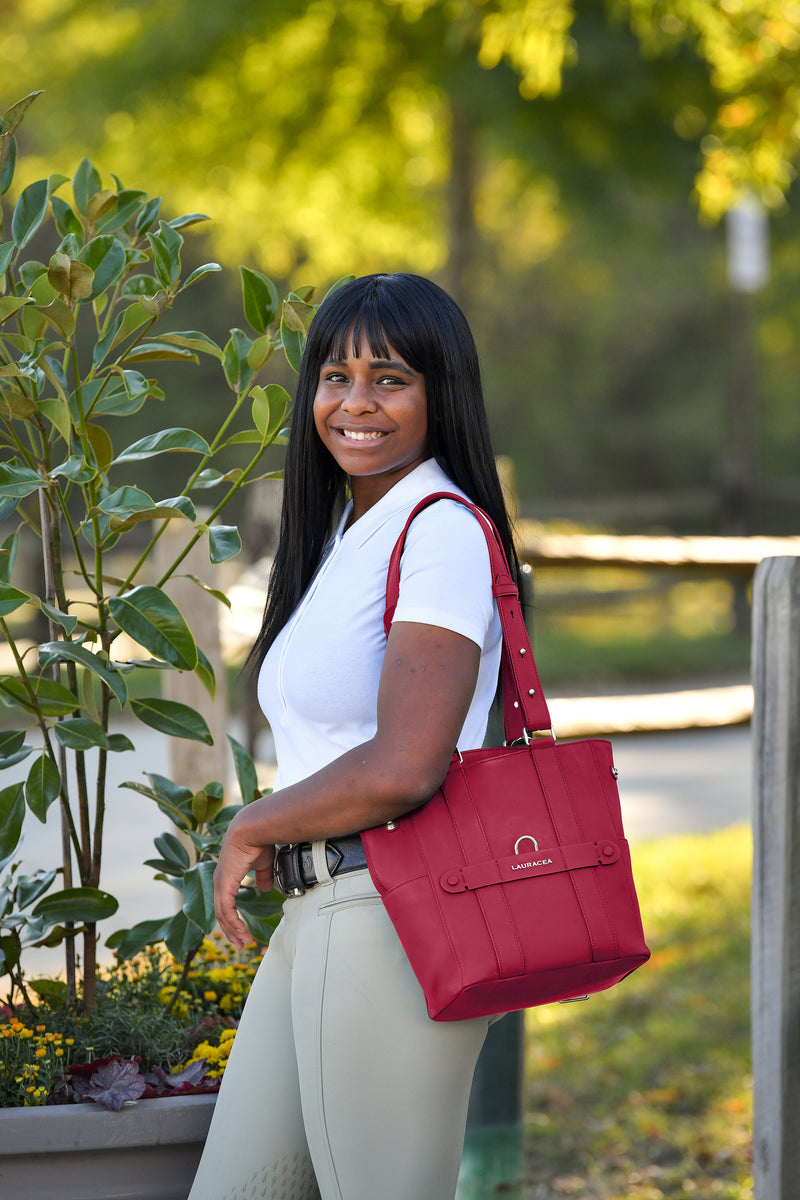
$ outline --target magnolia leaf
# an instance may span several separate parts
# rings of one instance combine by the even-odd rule
[[[0,790],[0,867],[4,866],[16,850],[19,843],[25,812],[24,790],[22,782],[18,782]]]
[[[154,697],[131,700],[131,706],[134,713],[143,723],[165,734],[212,745],[213,738],[207,724],[201,714],[187,705]]]
[[[31,746],[25,744],[26,730],[2,730],[0,734],[0,769],[12,766],[28,757],[32,750]]]
[[[84,157],[81,161],[72,180],[73,193],[77,207],[82,214],[86,215],[89,202],[92,197],[101,190],[102,184],[100,174],[88,158]]]
[[[108,735],[101,725],[95,721],[85,717],[76,717],[62,720],[54,725],[54,733],[57,740],[68,749],[79,751],[85,751],[94,747],[99,747],[107,750],[109,746]]]
[[[181,266],[181,250],[183,243],[183,239],[172,223],[166,223],[162,221],[158,233],[148,233],[147,237],[153,252],[153,262],[157,276],[163,288],[168,291],[179,281]]]
[[[219,264],[212,262],[203,265],[193,270],[184,282],[180,290],[184,291],[209,273],[219,271],[222,269]]]
[[[35,303],[34,297],[23,297],[5,296],[0,299],[0,325],[7,320],[27,305],[31,305]]]
[[[154,944],[162,940],[171,918],[158,918],[141,922],[129,929],[116,931],[106,939],[105,946],[115,950],[119,962],[129,958],[139,953],[147,946]]]
[[[0,617],[4,617],[15,611],[31,599],[30,595],[9,584],[0,584]]]
[[[114,455],[113,444],[109,435],[105,429],[93,422],[86,421],[86,433],[97,467],[101,472],[105,472],[112,463]]]
[[[259,797],[261,793],[258,784],[256,769],[252,758],[244,747],[229,733],[227,737],[232,749],[235,771],[243,804],[248,804]]]
[[[1,126],[4,132],[10,136],[15,133],[28,109],[38,96],[43,95],[43,90],[39,89],[28,94],[22,99],[16,102],[3,112],[1,118]]]
[[[138,643],[153,654],[181,670],[194,670],[198,660],[197,649],[193,636],[180,611],[174,603],[160,588],[150,585],[142,585],[120,596],[112,597],[109,602],[110,611],[116,623]]]
[[[18,249],[22,249],[30,240],[39,228],[46,213],[49,197],[47,180],[39,180],[25,187],[18,200],[12,217],[11,228],[12,237]]]
[[[178,331],[159,334],[159,341],[165,343],[208,354],[219,360],[222,360],[223,350],[211,338],[201,332],[195,331]]]
[[[216,863],[204,861],[186,870],[183,879],[184,902],[181,909],[191,921],[205,932],[211,932],[215,923],[213,875]]]
[[[115,462],[134,461],[148,458],[161,453],[173,451],[189,451],[204,454],[211,454],[209,445],[201,436],[190,429],[177,427],[167,429],[140,439],[130,445],[116,458]]]
[[[253,371],[248,362],[248,357],[252,344],[251,340],[242,330],[234,328],[230,330],[230,335],[223,352],[223,368],[229,386],[238,393],[246,392],[252,381]]]
[[[97,888],[80,887],[65,889],[45,897],[33,909],[33,916],[43,918],[50,924],[70,921],[91,924],[111,916],[118,910],[118,901],[110,894]]]
[[[168,361],[199,362],[197,356],[191,351],[178,346],[159,341],[141,343],[124,356],[124,361],[128,363],[140,361]],[[141,298],[140,302],[144,307],[146,298]]]
[[[78,700],[72,692],[57,681],[41,676],[28,679],[34,689],[34,701],[31,700],[20,676],[7,676],[0,678],[0,691],[16,705],[28,711],[40,711],[42,715],[50,717],[64,715],[75,711],[78,707]],[[40,665],[44,665],[42,661],[40,648]]]
[[[44,824],[49,807],[59,796],[61,789],[61,777],[55,761],[44,751],[34,762],[27,777],[25,789],[27,806],[40,822]]]
[[[91,300],[96,299],[121,277],[126,265],[125,250],[121,242],[113,235],[100,235],[88,243],[79,254],[80,261],[94,272],[92,290],[86,299]]]
[[[119,733],[110,733],[108,736],[108,749],[112,752],[122,752],[135,750],[134,744],[126,735]]]
[[[240,270],[242,285],[244,314],[251,327],[259,334],[264,334],[268,326],[275,320],[279,306],[279,298],[277,290],[271,280],[260,272],[241,266]]]
[[[207,221],[212,219],[208,215],[194,211],[193,213],[185,214],[169,221],[167,225],[173,229],[184,228],[199,223]]]
[[[209,558],[212,563],[217,564],[227,560],[239,553],[242,548],[241,538],[237,527],[214,525],[209,528]]]
[[[194,673],[199,679],[211,699],[214,700],[216,692],[216,677],[212,664],[201,648],[198,647],[198,663]]]
[[[305,333],[294,329],[288,324],[284,315],[281,321],[280,331],[282,344],[285,356],[290,365],[295,372],[299,374],[305,343]]]
[[[180,911],[170,921],[165,930],[163,939],[170,953],[180,962],[199,947],[205,935],[205,931],[191,920],[184,912]]]
[[[64,613],[43,601],[40,601],[41,610],[51,622],[58,625],[64,629],[68,636],[71,636],[78,622],[78,617]]]
[[[109,669],[99,657],[81,644],[65,641],[51,641],[39,645],[39,662],[42,667],[49,666],[53,661],[66,660],[74,661],[88,668],[101,678],[104,683],[115,696],[123,708],[127,701],[127,688],[119,673]],[[77,707],[77,701],[75,701],[73,707]]]
[[[0,463],[0,497],[20,499],[46,485],[46,480],[36,472],[25,467]]]

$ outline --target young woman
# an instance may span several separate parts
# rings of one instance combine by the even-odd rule
[[[501,632],[493,601],[486,541],[476,518],[456,501],[437,501],[413,520],[402,557],[399,602],[387,641],[382,624],[389,555],[414,504],[435,491],[463,493],[489,513],[500,531],[511,564],[517,565],[488,433],[474,342],[462,312],[446,293],[423,277],[400,274],[367,276],[344,286],[323,303],[312,324],[302,365],[287,455],[281,533],[254,661],[259,670],[259,698],[274,734],[278,766],[274,792],[240,810],[228,829],[215,877],[217,919],[234,947],[251,939],[234,906],[238,886],[249,871],[266,891],[276,875],[287,896],[283,918],[251,988],[190,1200],[450,1200],[455,1193],[472,1075],[489,1019],[434,1023],[367,870],[359,832],[422,805],[437,790],[454,751],[481,745],[498,677]]]

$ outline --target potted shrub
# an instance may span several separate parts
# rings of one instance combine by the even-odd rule
[[[7,205],[17,159],[15,132],[36,93],[5,112],[0,131],[0,518],[7,533],[0,544],[0,627],[16,669],[0,675],[0,770],[24,762],[24,779],[0,788],[0,975],[8,985],[8,1017],[45,1001],[85,1019],[98,1001],[97,924],[118,906],[101,873],[108,756],[131,751],[134,742],[115,727],[121,712],[169,737],[208,743],[212,733],[195,708],[161,697],[157,679],[164,672],[192,672],[213,695],[215,674],[187,619],[163,589],[168,580],[181,574],[187,549],[202,540],[215,564],[240,550],[239,532],[217,520],[236,495],[255,479],[276,477],[260,467],[266,448],[279,441],[291,399],[279,384],[261,385],[258,376],[278,349],[296,370],[314,308],[307,288],[280,300],[273,282],[257,271],[241,268],[244,315],[250,332],[233,328],[224,346],[202,331],[174,329],[169,312],[178,296],[220,269],[214,262],[183,271],[184,230],[206,218],[200,213],[164,219],[159,198],[102,178],[90,160],[81,161],[71,181],[58,174],[29,184]],[[109,938],[121,960],[162,941],[181,967],[174,994],[181,994],[194,958],[214,924],[211,878],[222,835],[233,811],[259,794],[253,762],[241,745],[230,739],[240,796],[230,804],[219,780],[195,791],[159,775],[131,785],[152,798],[172,824],[156,842],[158,857],[150,863],[182,892],[180,910]],[[217,361],[228,402],[213,438],[183,425],[164,429],[157,404],[164,394],[150,371],[164,361],[193,367],[203,355]],[[63,858],[23,877],[19,868],[19,843],[26,821],[62,822]],[[26,981],[21,960],[27,945],[64,945],[64,981]],[[266,941],[277,911],[277,899],[244,887],[240,907],[256,939]],[[137,469],[144,459],[169,455],[169,495],[151,495],[137,484]],[[156,570],[154,552],[169,521],[187,526],[187,548]],[[17,578],[22,539],[36,542],[41,556],[41,587]],[[86,1129],[92,1116],[131,1125],[133,1117],[70,1105]],[[152,412],[149,431],[130,440],[130,417]],[[21,637],[20,617],[35,616],[42,632],[31,640]],[[161,1118],[151,1117],[145,1140],[163,1132]],[[123,1137],[120,1126],[96,1135],[98,1142]],[[198,501],[211,497],[211,515],[198,515]],[[2,1140],[19,1148],[26,1139],[17,1132]],[[81,971],[76,970],[75,939],[81,939]],[[30,1144],[46,1143],[41,1122]],[[63,1125],[68,1109],[52,1110]],[[69,1194],[60,1175],[58,1194]],[[0,1188],[7,1190],[0,1159]]]

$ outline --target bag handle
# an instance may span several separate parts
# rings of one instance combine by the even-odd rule
[[[501,676],[503,693],[505,738],[507,744],[521,740],[528,742],[533,733],[547,730],[552,737],[550,716],[539,678],[529,637],[523,617],[518,591],[511,574],[500,536],[490,517],[480,508],[463,497],[450,492],[438,492],[429,495],[419,502],[411,512],[392,552],[387,575],[384,627],[387,639],[399,598],[400,562],[408,530],[413,519],[429,505],[441,499],[454,500],[471,510],[478,520],[487,542],[492,576],[492,591],[498,607],[502,630]]]

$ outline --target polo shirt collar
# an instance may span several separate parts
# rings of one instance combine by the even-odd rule
[[[419,500],[436,491],[459,491],[435,459],[431,457],[423,462],[411,472],[402,478],[343,535],[342,531],[352,509],[352,501],[348,502],[336,533],[336,541],[345,536],[360,548],[387,520],[399,512],[408,511]]]

